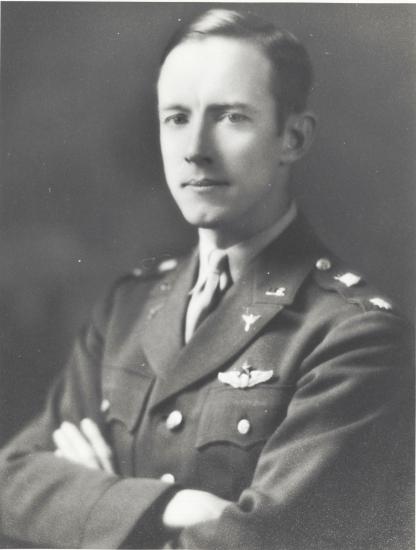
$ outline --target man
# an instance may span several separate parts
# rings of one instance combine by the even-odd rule
[[[199,249],[180,262],[167,262],[119,280],[77,341],[69,365],[51,391],[44,413],[3,451],[0,482],[1,530],[8,536],[46,547],[129,547],[305,549],[407,548],[409,539],[407,495],[411,457],[409,448],[411,356],[409,329],[390,302],[369,287],[357,272],[346,267],[315,238],[289,195],[290,166],[306,153],[312,142],[316,118],[305,106],[312,78],[309,56],[295,37],[257,19],[226,10],[210,10],[174,37],[163,57],[158,84],[161,147],[167,183],[183,215],[199,232]]]

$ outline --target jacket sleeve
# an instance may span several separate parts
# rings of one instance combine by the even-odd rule
[[[101,429],[105,430],[100,413],[100,363],[103,340],[103,332],[108,308],[108,304],[96,310],[93,321],[76,342],[69,364],[50,392],[45,410],[39,417],[4,448],[0,457],[0,532],[5,536],[42,547],[91,548],[118,548],[135,527],[137,542],[142,534],[142,544],[147,547],[146,519],[157,504],[172,488],[157,480],[140,478],[136,479],[130,478],[123,479],[100,470],[93,470],[54,456],[52,433],[65,419],[78,424],[81,419],[87,416],[95,420]]]
[[[411,370],[412,359],[409,330],[397,316],[380,311],[358,312],[332,327],[306,357],[300,367],[297,386],[284,420],[267,442],[261,454],[250,486],[243,491],[238,501],[227,506],[218,520],[199,524],[183,530],[172,546],[178,548],[289,550],[323,550],[411,548],[411,497],[411,490],[412,441]]]

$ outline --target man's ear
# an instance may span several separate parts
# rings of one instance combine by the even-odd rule
[[[310,148],[314,139],[316,123],[316,116],[311,111],[305,111],[301,113],[295,113],[288,116],[283,131],[282,139],[281,164],[289,164],[295,162],[304,156]]]

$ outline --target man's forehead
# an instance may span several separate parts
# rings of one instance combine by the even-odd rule
[[[220,37],[211,37],[200,40],[189,40],[181,44],[172,50],[161,69],[158,84],[159,101],[163,104],[167,101],[169,103],[179,103],[186,98],[191,98],[193,94],[198,93],[209,94],[213,103],[238,103],[249,104],[269,91],[271,66],[269,61],[261,50],[256,46],[243,40]]]

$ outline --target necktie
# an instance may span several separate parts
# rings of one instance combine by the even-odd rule
[[[228,257],[226,253],[220,250],[214,249],[209,256],[206,278],[196,285],[191,292],[192,295],[187,309],[185,329],[185,343],[189,341],[196,329],[207,316],[210,312],[214,310],[231,283],[231,276],[229,272]]]

